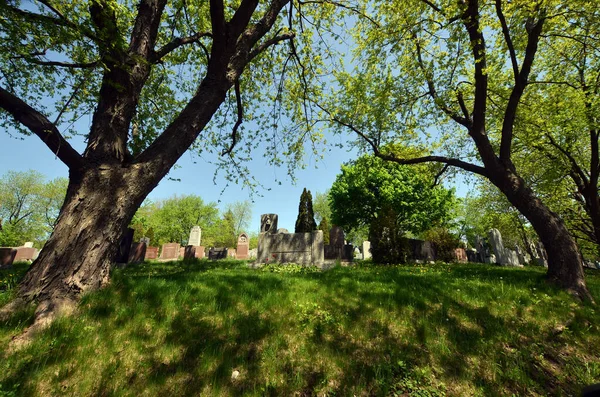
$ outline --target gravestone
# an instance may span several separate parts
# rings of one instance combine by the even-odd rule
[[[250,249],[248,255],[249,255],[249,259],[256,259],[258,254],[258,249],[256,248],[252,248],[254,249]]]
[[[354,250],[354,258],[358,260],[362,260],[363,256],[358,247],[355,247]]]
[[[344,232],[342,228],[338,226],[335,226],[331,228],[330,233],[330,240],[329,245],[334,247],[339,248],[343,247],[345,244],[345,239]]]
[[[186,259],[193,259],[191,258],[201,259],[205,257],[205,248],[202,246],[193,246],[189,245],[184,248],[183,253],[183,258]]]
[[[536,253],[537,251],[538,255],[537,261],[540,266],[548,267],[548,258],[547,253],[542,242],[538,242],[535,247],[535,251]]]
[[[1,248],[0,249],[0,269],[6,269],[11,268],[18,250],[11,248],[7,247],[3,247]]]
[[[454,250],[454,254],[457,261],[458,262],[462,263],[466,263],[468,261],[467,256],[467,254],[464,248],[458,248]]]
[[[129,256],[130,251],[133,240],[134,233],[134,229],[128,228],[125,232],[120,242],[119,246],[119,250],[117,256],[115,260],[116,263],[127,263]]]
[[[468,249],[466,252],[468,262],[474,263],[478,262],[477,250],[475,249]]]
[[[283,233],[289,233],[288,229],[283,228],[279,228],[276,233],[278,234]]]
[[[213,260],[226,259],[228,254],[227,252],[227,248],[212,248],[209,250],[209,254],[208,259]]]
[[[165,243],[167,244],[163,244],[161,251],[160,258],[162,260],[177,260],[179,256],[180,248],[180,244],[178,243]]]
[[[411,256],[409,259],[424,263],[431,262],[435,261],[436,257],[436,253],[435,248],[432,242],[428,241],[421,240],[415,239],[408,239],[408,244],[410,248]]]
[[[491,245],[497,260],[500,264],[504,264],[504,247],[501,235],[498,229],[491,229],[488,233],[490,242]]]
[[[237,259],[239,259],[244,260],[249,259],[249,239],[247,234],[246,233],[242,233],[238,238],[236,254]]]
[[[307,233],[274,233],[277,229],[277,220],[278,218],[276,214],[263,214],[261,217],[261,230],[258,243],[257,258],[257,263],[293,263],[319,266],[323,266],[323,232],[319,230]]]
[[[142,237],[139,242],[141,243],[145,243],[148,248],[150,245],[150,238],[148,237]]]
[[[191,229],[188,241],[188,245],[195,246],[200,246],[201,244],[201,230],[200,226],[193,226]]]
[[[276,233],[277,229],[278,219],[278,215],[276,214],[265,214],[261,215],[261,227],[260,232],[263,233],[272,233],[272,234]]]
[[[139,242],[141,243],[133,243],[131,247],[128,263],[139,263],[144,261],[146,256],[147,247],[145,243],[143,242]]]
[[[14,262],[25,261],[31,261],[35,259],[37,249],[33,248],[23,247],[19,247],[17,248],[16,249],[16,254],[14,258]]]
[[[371,245],[370,241],[363,241],[362,248],[363,255],[363,259],[370,259],[372,258],[371,249]]]
[[[489,232],[489,238],[493,248],[497,261],[500,265],[507,266],[515,266],[517,267],[522,266],[519,261],[517,253],[513,250],[504,247],[501,234],[497,229],[491,229]]]
[[[155,260],[159,257],[158,256],[159,247],[154,247],[148,246],[146,249],[146,251],[144,259],[147,260]]]
[[[23,246],[27,248],[33,248],[33,244],[35,243],[32,242],[25,242]]]
[[[516,251],[505,248],[504,255],[504,264],[508,266],[522,267],[520,266],[522,266],[519,261],[519,258]]]

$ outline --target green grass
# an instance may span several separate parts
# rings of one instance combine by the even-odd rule
[[[254,270],[237,261],[214,263],[202,261],[195,263],[152,263],[115,270],[109,287],[84,297],[76,315],[56,321],[29,345],[11,354],[7,350],[10,339],[32,322],[31,310],[16,315],[7,323],[0,323],[0,396],[21,395],[149,395],[340,395],[412,395],[417,396],[462,395],[577,395],[585,384],[600,382],[600,308],[577,303],[569,295],[545,283],[543,268],[504,268],[477,264],[337,267],[323,273],[297,267]],[[588,272],[587,281],[592,293],[600,303],[600,273]],[[9,301],[12,290],[0,293],[0,305]],[[19,264],[10,274],[22,274],[27,267]],[[0,270],[0,285],[10,273]],[[238,379],[232,380],[232,371],[239,371]]]

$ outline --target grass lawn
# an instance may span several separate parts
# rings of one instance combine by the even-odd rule
[[[506,268],[479,264],[371,266],[337,267],[322,273],[294,266],[253,270],[236,261],[214,263],[203,261],[192,263],[148,263],[114,271],[110,287],[84,297],[76,315],[58,320],[23,349],[10,353],[6,349],[12,337],[33,321],[31,310],[17,314],[7,323],[0,323],[0,396],[25,395],[133,395],[138,396],[199,395],[307,395],[407,395],[424,396],[457,395],[577,395],[585,384],[600,382],[600,308],[575,302],[569,295],[544,283],[544,268]],[[10,278],[13,284],[27,268],[19,264],[12,271],[0,271],[0,291]],[[587,285],[600,304],[600,271],[587,273]],[[0,306],[8,301],[13,291],[0,292]]]

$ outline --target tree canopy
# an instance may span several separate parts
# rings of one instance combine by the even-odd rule
[[[227,205],[222,213],[215,202],[205,203],[203,199],[196,195],[186,195],[180,196],[176,195],[170,198],[146,203],[138,210],[131,223],[136,232],[135,238],[144,237],[151,237],[151,245],[158,245],[171,242],[176,242],[183,245],[187,245],[191,227],[200,225],[201,231],[201,244],[206,247],[220,246],[227,247],[235,247],[238,236],[249,224],[252,211],[249,202],[236,202]],[[150,232],[154,236],[149,236]]]
[[[59,178],[46,182],[44,176],[36,171],[31,170],[23,172],[9,171],[0,178],[0,218],[1,222],[0,239],[0,246],[20,246],[27,241],[32,241],[40,248],[48,237],[55,223],[66,193],[67,183],[66,178]]]
[[[382,160],[371,155],[364,155],[358,159],[342,166],[341,174],[338,175],[329,192],[330,203],[332,214],[332,222],[348,230],[353,230],[368,226],[385,212],[394,211],[396,218],[394,222],[401,233],[419,234],[436,224],[442,224],[448,220],[453,203],[453,192],[440,185],[434,186],[434,175],[426,166],[416,169]]]

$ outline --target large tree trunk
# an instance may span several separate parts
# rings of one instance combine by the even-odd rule
[[[118,250],[120,239],[138,207],[154,185],[143,184],[135,167],[124,168],[120,164],[89,169],[75,174],[72,171],[66,198],[54,230],[52,234],[20,285],[19,297],[26,302],[36,302],[38,305],[36,322],[47,316],[52,316],[74,305],[82,293],[100,288],[108,282],[110,269]]]
[[[567,229],[562,219],[547,207],[509,166],[504,168],[501,172],[496,171],[490,179],[505,194],[508,199],[529,221],[537,233],[548,254],[548,271],[547,276],[550,281],[564,288],[584,300],[594,301],[586,286],[583,268],[582,256],[574,239]]]

